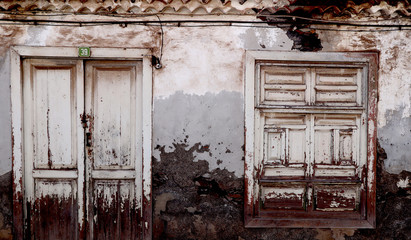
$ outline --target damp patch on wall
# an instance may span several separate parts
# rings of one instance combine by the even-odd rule
[[[211,170],[218,169],[226,169],[234,174],[238,177],[242,177],[244,170],[243,152],[244,136],[244,129],[243,94],[236,92],[230,92],[224,91],[217,94],[208,93],[204,95],[191,95],[178,92],[167,98],[154,100],[153,135],[154,157],[159,161],[164,161],[160,156],[159,148],[163,148],[164,153],[175,151],[175,144],[185,144],[187,150],[199,143],[198,148],[203,150],[193,152],[194,156],[194,161],[198,161],[202,160],[208,163]]]

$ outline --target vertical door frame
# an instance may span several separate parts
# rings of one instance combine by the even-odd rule
[[[78,47],[39,47],[15,46],[10,49],[11,73],[11,107],[12,129],[12,162],[13,184],[13,231],[15,239],[24,239],[24,232],[27,227],[24,216],[25,207],[24,196],[24,177],[23,114],[23,72],[22,60],[25,58],[45,58],[87,60],[140,60],[143,64],[143,70],[142,84],[143,82],[142,97],[142,136],[143,150],[142,169],[138,169],[142,178],[142,210],[143,232],[143,239],[151,239],[152,231],[151,169],[152,141],[152,79],[151,50],[146,49],[124,48],[91,48],[91,57],[85,58],[78,57]]]

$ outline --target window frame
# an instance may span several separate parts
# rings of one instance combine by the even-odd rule
[[[246,51],[244,94],[245,92],[245,186],[244,215],[245,227],[249,228],[272,227],[279,227],[346,228],[375,228],[376,208],[376,156],[377,122],[378,78],[378,60],[379,56],[378,52],[324,52],[318,53],[296,52],[274,51]],[[338,213],[335,218],[328,219],[314,218],[287,218],[260,216],[256,214],[259,208],[258,190],[256,191],[258,171],[258,160],[255,160],[255,133],[260,130],[255,128],[255,116],[260,113],[258,107],[259,97],[256,87],[259,82],[257,68],[257,61],[293,62],[297,62],[305,64],[315,63],[362,64],[366,65],[368,69],[367,73],[368,77],[363,80],[367,82],[367,95],[365,96],[368,100],[366,107],[367,127],[366,131],[367,141],[367,148],[366,171],[363,175],[362,183],[366,186],[365,193],[365,202],[360,206],[365,214],[362,219],[348,219],[338,218]],[[333,108],[333,106],[329,106],[325,108]]]

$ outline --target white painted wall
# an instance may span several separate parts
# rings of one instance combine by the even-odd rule
[[[0,176],[10,171],[12,166],[11,155],[11,135],[10,96],[10,81],[9,77],[10,73],[10,66],[9,55],[5,50],[0,58]]]
[[[198,142],[210,146],[210,152],[197,155],[198,160],[205,160],[209,162],[210,170],[217,168],[225,168],[239,176],[243,176],[242,146],[244,142],[243,89],[245,50],[275,50],[290,51],[293,42],[287,38],[284,30],[276,28],[226,27],[176,27],[164,26],[163,68],[153,72],[154,120],[154,139],[153,146],[164,145],[169,152],[173,150],[173,143],[177,143],[187,138],[187,145],[191,146]],[[322,41],[323,51],[360,51],[377,50],[381,52],[380,62],[378,130],[378,136],[388,155],[386,166],[390,172],[399,172],[404,169],[411,171],[411,158],[409,149],[411,140],[410,128],[411,82],[411,31],[397,31],[380,33],[370,32],[366,33],[350,32],[320,31],[319,36]],[[118,25],[91,27],[23,26],[13,26],[1,25],[0,30],[0,108],[0,175],[11,170],[10,95],[10,80],[9,47],[13,45],[50,46],[131,47],[140,48],[151,48],[156,56],[160,56],[160,26],[150,26],[129,25],[124,28]],[[159,152],[154,150],[154,156],[159,160]],[[237,19],[234,15],[230,19]]]
[[[398,173],[404,170],[411,171],[411,151],[409,151],[411,144],[411,46],[411,31],[358,32],[348,32],[322,31],[319,36],[323,41],[324,51],[354,51],[377,50],[380,52],[379,87],[378,115],[377,119],[378,123],[378,138],[381,145],[386,151],[388,158],[385,162],[385,166],[387,170],[393,173]]]

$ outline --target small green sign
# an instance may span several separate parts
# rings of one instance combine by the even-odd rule
[[[78,49],[78,53],[79,57],[90,57],[91,53],[90,51],[90,47],[79,47]]]

